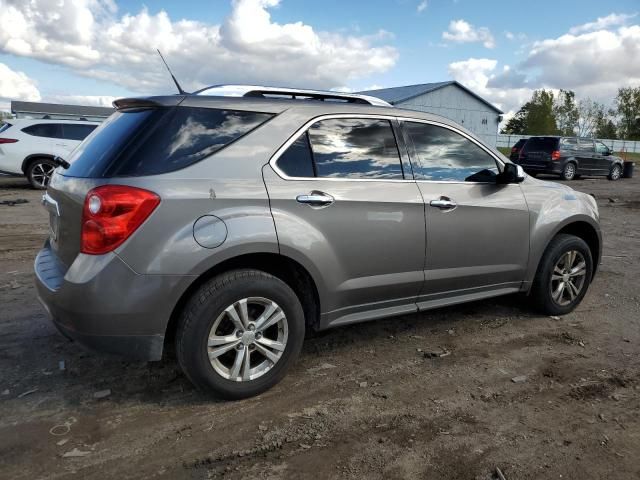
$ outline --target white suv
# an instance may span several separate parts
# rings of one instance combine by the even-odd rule
[[[92,132],[98,124],[97,122],[39,119],[9,119],[0,125],[0,173],[12,175],[25,175],[33,188],[43,189],[47,187],[51,174],[58,164],[56,157],[64,158]]]

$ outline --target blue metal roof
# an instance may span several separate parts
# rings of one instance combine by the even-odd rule
[[[443,82],[438,82],[387,88],[374,90],[362,91],[357,93],[376,97],[386,101],[394,105],[435,90],[451,85],[455,85],[493,109],[497,112],[502,114],[503,112],[492,104],[475,93],[463,85],[456,81],[447,81]]]

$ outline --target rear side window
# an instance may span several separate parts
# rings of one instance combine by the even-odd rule
[[[63,134],[64,138],[70,140],[81,141],[85,139],[96,127],[96,125],[86,124],[87,125],[79,124],[65,124],[62,126],[63,130]]]
[[[593,152],[595,151],[594,142],[592,139],[584,138],[580,138],[578,142],[578,146],[579,150],[589,152]]]
[[[69,160],[72,164],[65,174],[70,176],[87,177],[139,176],[166,173],[184,168],[197,162],[227,146],[271,118],[273,114],[192,107],[172,107],[118,112],[111,116],[80,145]]]
[[[289,177],[315,177],[312,153],[308,138],[308,134],[305,132],[280,156],[277,162],[278,167]]]
[[[22,129],[23,132],[33,136],[42,137],[62,139],[63,137],[62,128],[62,124],[41,123],[29,126]]]
[[[575,138],[562,138],[560,142],[561,149],[562,148],[567,149],[576,149],[577,147],[577,139]]]
[[[317,177],[367,179],[403,179],[403,174],[399,152],[391,124],[388,120],[368,119],[354,119],[340,118],[319,121],[309,128],[308,133],[314,160]]]
[[[549,153],[554,151],[558,149],[559,139],[554,137],[531,137],[524,146],[523,151],[528,152],[545,152]]]

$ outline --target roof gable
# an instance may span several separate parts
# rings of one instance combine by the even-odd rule
[[[502,114],[503,112],[492,104],[463,85],[456,81],[439,82],[420,84],[365,91],[357,92],[357,93],[376,97],[386,101],[394,105],[447,86],[454,85],[471,95],[494,110],[498,113]]]

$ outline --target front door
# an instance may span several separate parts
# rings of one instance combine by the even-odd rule
[[[596,153],[594,157],[594,165],[596,170],[598,174],[604,175],[608,175],[610,172],[612,164],[610,156],[610,150],[606,145],[601,142],[596,142],[595,145]]]
[[[529,212],[519,184],[496,185],[497,166],[495,157],[469,137],[445,125],[406,121],[402,126],[410,151],[415,177],[424,199],[427,234],[427,250],[425,268],[425,286],[419,298],[419,305],[425,307],[444,303],[453,297],[460,297],[467,300],[493,293],[506,293],[519,290],[525,275],[529,250]]]
[[[424,207],[420,189],[410,177],[409,168],[403,165],[395,136],[392,119],[370,116],[358,118],[340,116],[317,121],[285,146],[264,169],[264,178],[268,191],[281,252],[305,266],[315,278],[319,292],[323,326],[369,319],[416,310],[415,301],[424,281],[425,233]]]

